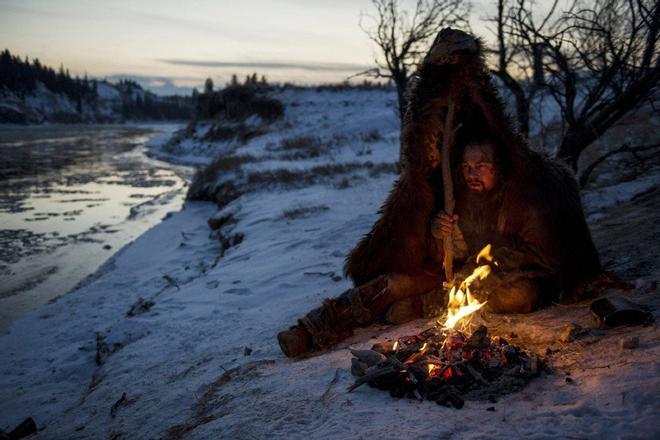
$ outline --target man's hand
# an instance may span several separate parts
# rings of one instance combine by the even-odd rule
[[[431,223],[431,233],[435,238],[440,239],[450,236],[460,216],[456,215],[450,216],[444,212],[439,212],[433,219]]]

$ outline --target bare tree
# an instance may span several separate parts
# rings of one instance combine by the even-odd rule
[[[495,56],[494,66],[490,70],[492,75],[498,78],[511,94],[515,103],[515,115],[519,130],[522,135],[527,136],[530,129],[530,108],[534,98],[544,85],[543,52],[544,44],[542,40],[535,35],[527,32],[521,32],[518,19],[521,10],[527,11],[525,2],[514,2],[507,0],[497,0],[497,12],[495,16],[486,19],[496,26],[491,30],[495,37],[495,48],[486,49],[487,53]],[[540,33],[551,26],[553,17],[557,8],[558,0],[554,0],[548,10],[536,20],[531,13],[526,17]]]
[[[577,171],[580,154],[606,131],[653,93],[660,78],[660,9],[657,0],[572,0],[568,8],[561,12],[556,12],[556,2],[541,23],[535,20],[530,0],[498,0],[500,33],[498,32],[500,65],[497,74],[515,95],[516,85],[502,75],[501,66],[508,67],[512,59],[525,84],[532,84],[532,90],[536,91],[542,88],[550,94],[560,109],[562,118],[561,140],[555,154]],[[526,104],[529,108],[530,96],[528,92]]]
[[[397,91],[399,118],[403,120],[405,108],[405,92],[410,77],[416,66],[426,52],[433,38],[443,27],[458,27],[467,28],[470,9],[470,2],[466,0],[417,0],[413,2],[405,2],[401,0],[372,0],[376,15],[363,14],[359,24],[380,50],[375,60],[378,67],[365,73],[375,77],[390,79],[395,84]],[[371,23],[365,23],[363,18],[369,18]],[[408,9],[405,4],[411,5]]]

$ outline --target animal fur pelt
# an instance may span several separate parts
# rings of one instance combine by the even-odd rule
[[[446,110],[447,99],[452,98],[456,108],[456,119],[460,125],[452,158],[454,187],[460,190],[462,183],[459,172],[460,152],[467,138],[479,137],[489,139],[495,144],[500,161],[497,165],[505,177],[507,197],[522,203],[532,203],[550,218],[548,222],[560,248],[560,281],[566,299],[574,300],[580,297],[580,286],[589,281],[600,271],[599,259],[583,214],[578,186],[571,170],[530,150],[525,140],[516,132],[494,87],[482,57],[481,44],[475,39],[477,51],[459,54],[458,62],[436,64],[424,62],[412,79],[407,95],[408,104],[401,137],[403,151],[402,172],[381,209],[379,217],[369,233],[362,238],[346,259],[344,272],[358,285],[386,273],[413,273],[422,270],[441,271],[442,249],[429,232],[432,217],[444,207],[439,147],[442,143],[442,131]],[[443,30],[434,43],[434,49],[454,33],[465,34],[459,31]]]

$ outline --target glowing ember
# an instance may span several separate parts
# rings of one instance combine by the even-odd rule
[[[483,280],[490,274],[491,268],[487,265],[483,265],[477,267],[461,284],[458,288],[456,286],[452,286],[448,296],[447,313],[447,317],[443,327],[446,329],[453,329],[458,323],[471,315],[484,306],[487,302],[480,302],[474,297],[470,291],[470,285],[476,280]],[[477,264],[482,260],[492,262],[496,265],[491,254],[491,245],[487,244],[479,253],[476,258]]]

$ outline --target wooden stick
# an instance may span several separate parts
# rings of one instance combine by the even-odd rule
[[[451,97],[448,100],[447,113],[444,126],[441,156],[441,161],[443,180],[445,207],[445,211],[449,216],[453,215],[455,204],[450,160],[451,154],[451,149],[454,139],[455,130],[454,125],[454,103]],[[443,239],[444,260],[443,263],[447,283],[451,283],[453,279],[453,246],[452,233]]]
[[[349,393],[365,383],[366,383],[376,378],[393,373],[397,371],[393,365],[386,365],[368,373],[363,376],[356,379],[353,385],[348,388]]]

